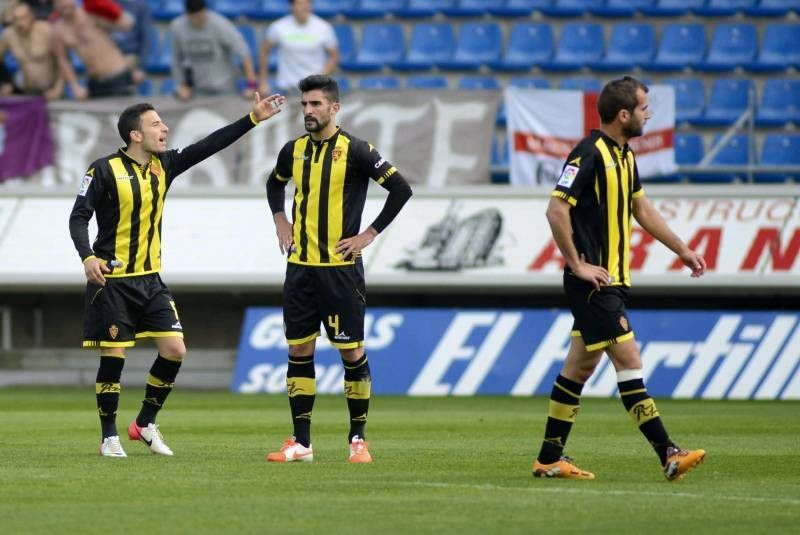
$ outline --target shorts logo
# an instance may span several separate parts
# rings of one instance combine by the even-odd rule
[[[566,165],[559,178],[557,185],[563,187],[570,188],[572,185],[579,171],[579,167],[571,165]]]
[[[627,320],[624,316],[620,316],[619,321],[619,323],[623,330],[627,332],[629,329],[629,325]]]
[[[112,324],[109,328],[108,332],[113,341],[117,338],[119,331],[119,327],[114,324]]]
[[[334,339],[338,340],[349,341],[350,337],[343,331],[341,331],[334,336]]]
[[[338,162],[342,156],[342,152],[341,148],[337,147],[335,147],[332,152],[332,158],[333,162]]]

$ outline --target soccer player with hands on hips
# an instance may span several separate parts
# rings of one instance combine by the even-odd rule
[[[335,122],[340,107],[338,83],[328,75],[311,75],[298,82],[306,134],[285,144],[267,181],[266,190],[281,252],[288,254],[283,296],[284,327],[288,344],[287,387],[294,434],[285,441],[279,451],[269,453],[267,459],[272,462],[312,461],[311,420],[316,390],[314,360],[315,342],[323,323],[331,344],[339,350],[344,369],[344,389],[350,416],[348,439],[350,463],[372,462],[364,432],[371,393],[371,373],[364,346],[365,280],[361,253],[394,219],[412,194],[411,188],[394,166],[383,158],[373,146],[343,130]],[[359,232],[370,179],[389,191],[381,212],[366,229]],[[285,212],[285,185],[294,181],[295,189],[291,223]]]
[[[669,480],[677,480],[705,458],[705,450],[686,450],[677,446],[668,435],[655,403],[646,391],[641,357],[626,310],[627,293],[631,283],[629,259],[632,216],[651,235],[675,253],[690,270],[692,278],[702,276],[706,269],[705,260],[671,231],[661,216],[644,195],[634,155],[627,141],[640,135],[651,114],[648,104],[648,88],[636,79],[629,76],[607,83],[599,95],[597,107],[601,120],[601,129],[594,130],[575,147],[568,157],[554,190],[546,213],[554,239],[566,262],[563,284],[574,320],[571,345],[551,393],[544,438],[540,452],[532,467],[533,476],[545,478],[594,479],[594,474],[578,468],[562,452],[579,409],[581,392],[605,352],[615,367],[622,404],[657,454],[665,477]]]
[[[148,374],[145,395],[141,410],[128,427],[128,438],[144,442],[154,454],[173,455],[156,425],[156,416],[171,391],[186,352],[182,326],[174,299],[159,275],[161,254],[162,212],[166,193],[175,178],[189,168],[230,145],[260,122],[278,114],[285,98],[275,94],[263,99],[256,92],[250,113],[181,150],[167,150],[168,128],[152,105],[145,103],[132,105],[122,112],[118,121],[118,131],[125,145],[116,152],[94,161],[86,172],[69,219],[70,234],[83,263],[86,279],[83,348],[100,349],[100,363],[96,380],[96,397],[101,423],[100,455],[111,457],[126,457],[117,432],[116,417],[126,348],[135,346],[137,340],[151,338],[159,352]],[[94,214],[99,232],[93,243],[89,241],[88,224]]]

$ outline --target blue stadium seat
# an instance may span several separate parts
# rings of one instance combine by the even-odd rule
[[[769,79],[764,83],[761,101],[756,114],[756,126],[785,126],[789,121],[800,125],[800,80],[793,78],[786,78],[782,79]]]
[[[153,10],[151,13],[152,17],[156,20],[170,21],[185,12],[185,0],[163,0],[158,8]]]
[[[510,163],[510,153],[507,141],[504,136],[495,135],[492,137],[491,158],[491,183],[509,183],[509,172],[508,167]]]
[[[675,91],[676,119],[676,123],[693,122],[698,120],[702,117],[705,106],[705,90],[703,82],[700,78],[681,77],[675,78],[665,79],[663,83],[673,86]]]
[[[664,16],[669,17],[686,15],[692,10],[702,8],[705,4],[707,0],[658,0],[655,6],[641,8],[642,13],[649,16]]]
[[[784,71],[793,66],[800,67],[800,26],[796,23],[789,24],[768,24],[765,29],[761,49],[755,61],[746,67],[752,71]]]
[[[363,25],[360,46],[354,64],[350,66],[350,70],[363,71],[378,71],[386,64],[399,61],[405,50],[405,44],[403,28],[400,24],[392,23],[376,23]]]
[[[557,52],[552,60],[542,64],[541,68],[554,71],[577,70],[585,65],[599,60],[603,55],[605,48],[602,24],[597,23],[569,22],[562,26]]]
[[[313,12],[321,17],[328,18],[335,17],[336,15],[350,11],[355,7],[355,0],[313,0]]]
[[[71,85],[65,82],[64,87],[64,91],[63,98],[66,100],[74,100],[74,96]],[[78,82],[82,87],[86,88],[87,84],[86,80],[78,77]]]
[[[10,50],[7,50],[4,58],[4,62],[8,71],[13,74],[18,70],[19,66],[16,58],[12,55]]]
[[[498,90],[502,88],[497,78],[490,76],[464,76],[458,80],[458,89],[467,90]]]
[[[592,9],[592,13],[598,16],[609,17],[628,17],[632,16],[637,12],[652,8],[656,5],[656,0],[606,0],[604,5]]]
[[[765,137],[762,148],[760,162],[761,165],[770,166],[800,166],[800,134],[770,134]],[[800,179],[800,175],[796,174],[763,172],[756,172],[753,179],[758,182],[781,182],[792,179],[796,180]]]
[[[452,7],[443,9],[442,11],[444,15],[454,17],[479,17],[488,13],[491,8],[500,8],[503,4],[505,0],[457,0],[456,4]]]
[[[258,20],[271,20],[276,19],[288,14],[290,11],[288,2],[281,0],[256,0],[251,8],[245,12],[246,16],[251,19]]]
[[[168,29],[161,37],[156,27],[152,26],[147,30],[150,32],[149,41],[149,52],[143,62],[143,66],[146,72],[154,74],[161,74],[168,73],[171,67],[172,49],[172,42],[170,34]]]
[[[359,81],[358,88],[362,90],[387,90],[400,89],[400,81],[396,76],[384,75],[377,75],[375,76],[368,76],[364,77]]]
[[[693,9],[693,13],[701,16],[716,17],[733,15],[746,9],[753,8],[756,4],[756,0],[708,0],[706,5],[697,9]]]
[[[250,51],[251,58],[254,66],[258,70],[259,52],[259,44],[257,40],[255,31],[253,27],[245,24],[237,25],[237,29],[244,39]]]
[[[509,86],[518,88],[537,89],[550,89],[551,87],[550,79],[543,77],[512,77],[509,81]]]
[[[396,15],[409,18],[428,18],[445,9],[452,8],[455,4],[457,0],[409,0],[406,7],[397,11]]]
[[[491,63],[491,67],[496,70],[512,71],[521,70],[528,70],[535,65],[548,61],[552,58],[554,47],[554,38],[551,26],[545,23],[523,22],[514,24],[511,28],[507,47],[501,59]]]
[[[385,14],[400,11],[405,5],[407,0],[359,0],[354,7],[345,11],[346,17],[350,19],[382,18]]]
[[[407,77],[406,82],[407,87],[411,89],[424,89],[428,90],[433,89],[448,89],[448,81],[444,76],[436,75],[412,75]]]
[[[749,92],[754,88],[752,80],[740,78],[720,78],[713,80],[705,113],[702,118],[692,121],[693,124],[707,126],[716,126],[733,124],[748,107]]]
[[[749,140],[747,134],[734,134],[713,158],[710,163],[710,172],[698,173],[689,173],[690,180],[694,182],[711,183],[729,183],[746,177],[745,173],[713,171],[713,166],[746,166],[748,162]],[[713,149],[722,136],[721,134],[715,136],[709,151]]]
[[[438,63],[438,67],[449,70],[476,70],[485,64],[489,64],[498,60],[502,51],[503,41],[502,31],[499,24],[495,22],[471,22],[462,24],[452,59]]]
[[[175,85],[175,81],[171,78],[167,78],[162,81],[159,90],[159,94],[162,96],[168,96],[174,94],[176,86]]]
[[[153,84],[151,79],[146,78],[138,84],[137,89],[137,95],[142,96],[148,97],[153,96]]]
[[[702,134],[696,133],[676,133],[674,135],[674,144],[675,162],[679,167],[688,166],[694,166],[700,163],[704,154]],[[679,182],[688,178],[683,170],[680,169],[676,172],[671,174],[648,178],[647,182]]]
[[[729,71],[737,67],[751,64],[755,58],[758,50],[758,38],[757,31],[754,25],[749,23],[727,23],[717,25],[714,30],[707,56],[704,60],[692,66],[705,71]]]
[[[591,69],[607,71],[625,71],[650,62],[653,58],[656,48],[655,31],[649,23],[620,23],[613,26],[606,54],[601,60],[590,64]]]
[[[552,5],[541,10],[544,15],[555,17],[576,17],[581,15],[594,9],[601,8],[604,4],[604,0],[554,0]]]
[[[356,51],[355,38],[352,25],[346,24],[336,24],[333,26],[337,39],[340,58],[340,67],[345,70],[355,63]]]
[[[746,15],[758,17],[782,17],[787,15],[791,10],[796,13],[800,13],[800,0],[760,0],[754,7],[746,8],[743,11]]]
[[[399,70],[429,70],[437,64],[451,59],[455,48],[455,40],[453,26],[448,23],[421,23],[413,26],[410,42],[409,49],[404,59],[391,64],[392,68]]]
[[[256,6],[256,0],[213,0],[213,2],[209,2],[209,7],[221,14],[230,19],[236,19],[243,14],[254,10]]]
[[[348,93],[351,89],[351,85],[349,79],[341,76],[335,77],[339,88],[340,93]]]
[[[490,8],[489,12],[491,15],[503,17],[514,17],[529,16],[532,12],[539,11],[552,5],[552,0],[505,0],[501,7]]]
[[[703,25],[696,23],[675,23],[666,25],[663,30],[659,48],[653,61],[643,67],[648,70],[665,71],[681,71],[688,65],[698,63],[703,59],[706,49],[705,30]]]
[[[600,79],[592,76],[575,76],[573,77],[565,77],[560,80],[559,85],[559,89],[566,90],[577,90],[591,92],[599,92],[602,88],[602,83]]]

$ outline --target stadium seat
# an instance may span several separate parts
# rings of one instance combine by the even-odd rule
[[[492,138],[491,157],[491,183],[509,183],[509,172],[510,156],[506,138],[495,134]]]
[[[137,89],[137,95],[142,96],[148,97],[153,96],[153,84],[151,79],[146,78],[138,84]]]
[[[74,100],[74,96],[71,85],[65,82],[64,87],[64,94],[63,98],[67,100]],[[85,88],[87,87],[87,83],[85,79],[78,78],[78,84]]]
[[[269,20],[276,19],[288,14],[290,11],[288,2],[281,0],[255,0],[251,8],[244,13],[248,18],[256,20]]]
[[[341,76],[335,77],[339,88],[340,93],[348,93],[351,89],[351,85],[349,79]]]
[[[401,17],[412,18],[426,18],[433,17],[437,12],[441,12],[445,9],[452,8],[455,4],[457,0],[408,0],[407,6],[397,11],[396,15]]]
[[[793,11],[800,14],[800,0],[759,0],[755,6],[743,9],[744,13],[749,16],[760,17],[780,17],[788,15],[789,11]]]
[[[751,64],[755,58],[758,50],[758,37],[755,25],[748,23],[726,23],[717,25],[714,30],[707,56],[704,61],[694,64],[695,68],[707,71],[729,71],[737,67]]]
[[[626,71],[638,66],[651,62],[656,51],[655,31],[649,23],[620,23],[613,26],[606,54],[601,60],[590,64],[591,69],[606,71]]]
[[[156,20],[165,21],[169,21],[184,13],[185,11],[185,0],[163,0],[158,8],[152,11],[151,15]]]
[[[600,79],[590,76],[577,76],[573,77],[565,77],[560,80],[558,88],[564,90],[577,90],[591,92],[599,92],[602,88],[602,83]]]
[[[502,51],[503,41],[502,31],[499,24],[494,22],[483,23],[479,22],[469,22],[461,25],[458,38],[452,59],[436,63],[440,68],[450,70],[477,70],[483,65],[497,61]]]
[[[382,18],[385,14],[400,11],[405,5],[407,0],[358,0],[353,8],[349,9],[345,12],[346,17],[350,19]]]
[[[361,41],[354,63],[349,66],[349,70],[362,71],[378,71],[386,64],[399,61],[405,50],[405,44],[403,28],[400,24],[390,23],[365,24],[362,30]]]
[[[545,23],[523,22],[514,24],[511,28],[507,47],[501,59],[490,64],[493,69],[507,71],[528,70],[535,65],[548,61],[552,58],[554,47],[554,38],[551,26]]]
[[[770,134],[765,136],[761,152],[760,165],[769,166],[791,166],[800,167],[800,134]],[[794,173],[756,172],[753,179],[758,182],[783,182],[789,180],[796,180],[800,179],[800,174]]]
[[[518,88],[537,89],[550,89],[551,87],[550,79],[543,77],[514,77],[509,79],[509,86]]]
[[[320,17],[328,18],[335,17],[336,15],[350,11],[355,7],[355,0],[313,0],[313,12]]]
[[[384,75],[377,75],[375,76],[368,76],[364,77],[359,81],[358,88],[362,90],[385,90],[400,89],[400,81],[396,76]]]
[[[665,71],[681,71],[688,65],[698,63],[703,59],[706,49],[705,27],[697,23],[676,23],[668,24],[663,28],[662,35],[658,51],[653,61],[643,66],[646,70]]]
[[[605,17],[629,17],[642,10],[654,7],[656,4],[656,0],[606,0],[605,4],[596,8],[592,8],[591,12],[595,15]]]
[[[398,70],[429,70],[437,64],[451,59],[455,48],[455,39],[452,25],[448,23],[421,23],[413,26],[410,41],[409,49],[404,59],[391,64],[392,68]]]
[[[699,119],[693,120],[692,124],[707,126],[716,126],[733,124],[748,107],[749,95],[754,86],[752,80],[740,78],[718,78],[712,82],[705,114]]]
[[[498,90],[502,88],[497,78],[490,76],[464,76],[458,80],[458,89],[465,90]]]
[[[518,17],[531,15],[533,11],[538,11],[551,6],[553,0],[507,0],[499,7],[490,8],[489,12],[491,15],[503,17]]]
[[[794,23],[790,24],[770,24],[765,27],[761,49],[755,61],[747,66],[748,70],[755,71],[784,71],[792,66],[796,67],[800,66],[800,25]]]
[[[661,16],[670,17],[687,15],[691,10],[698,9],[705,5],[706,0],[658,0],[654,6],[641,8],[642,14],[650,16]]]
[[[256,0],[215,0],[209,3],[209,5],[213,10],[230,19],[236,19],[244,14],[254,10],[256,6]]]
[[[171,36],[168,30],[161,36],[154,26],[148,29],[150,33],[149,40],[149,52],[143,63],[145,71],[152,74],[161,74],[168,73],[171,67],[172,53],[172,41]]]
[[[171,78],[167,78],[162,81],[159,90],[159,94],[162,96],[167,96],[175,94],[175,81]]]
[[[705,106],[705,90],[703,82],[700,78],[682,77],[676,78],[665,79],[663,83],[673,86],[675,92],[676,118],[676,123],[691,122],[698,120],[702,117]]]
[[[16,59],[12,54],[10,50],[7,50],[5,54],[4,61],[6,67],[9,72],[13,74],[17,71],[19,67],[18,63]]]
[[[749,8],[753,8],[756,4],[756,0],[708,0],[706,5],[692,10],[694,14],[702,16],[712,17],[727,16],[735,14]]]
[[[723,183],[732,182],[739,178],[743,178],[746,174],[726,171],[713,171],[713,166],[746,166],[748,162],[749,139],[747,135],[743,134],[734,134],[716,155],[711,159],[709,172],[697,173],[689,173],[690,180],[694,182],[713,183]],[[713,150],[722,135],[716,135],[710,149]]]
[[[759,107],[756,114],[756,126],[785,126],[789,121],[800,125],[800,80],[793,78],[773,79],[765,81]]]
[[[594,9],[601,8],[604,4],[604,0],[554,0],[553,4],[549,7],[542,8],[541,12],[545,15],[555,17],[577,17]]]
[[[688,178],[680,168],[686,166],[695,166],[699,164],[703,157],[704,153],[702,135],[697,133],[675,133],[674,138],[674,143],[675,163],[680,167],[677,172],[670,174],[648,179],[648,182],[678,182]]]
[[[355,38],[352,25],[346,24],[334,24],[334,30],[338,44],[340,59],[340,67],[345,70],[348,70],[350,66],[354,64],[355,60],[356,52]]]
[[[412,75],[407,77],[406,82],[407,87],[411,89],[448,89],[448,84],[447,80],[444,76],[436,75]]]
[[[259,53],[259,44],[257,40],[255,31],[253,27],[245,24],[237,25],[237,29],[244,39],[250,51],[251,58],[255,69],[258,69]],[[276,47],[274,51],[277,51]]]
[[[597,23],[569,22],[562,26],[557,52],[552,60],[541,64],[542,69],[554,71],[579,70],[582,66],[599,60],[603,55],[605,49],[602,25]]]
[[[442,9],[443,15],[451,17],[479,17],[488,13],[491,8],[498,8],[502,6],[504,2],[503,0],[458,0],[454,6]]]

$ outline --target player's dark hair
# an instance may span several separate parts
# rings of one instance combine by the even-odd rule
[[[311,75],[299,81],[297,85],[298,89],[302,93],[318,89],[322,91],[331,102],[339,102],[339,89],[337,81],[333,78],[327,75]]]
[[[185,9],[186,13],[191,14],[196,13],[205,9],[206,9],[207,5],[205,0],[185,0]]]
[[[636,94],[638,89],[642,89],[646,93],[649,91],[648,86],[637,79],[629,76],[625,76],[622,78],[608,82],[603,88],[598,98],[597,107],[602,124],[609,124],[613,122],[619,111],[624,109],[632,113],[638,104],[637,96]]]
[[[141,116],[146,112],[155,109],[150,103],[139,103],[128,107],[123,111],[118,120],[118,131],[120,136],[126,145],[130,145],[130,132],[134,130],[141,130]]]

